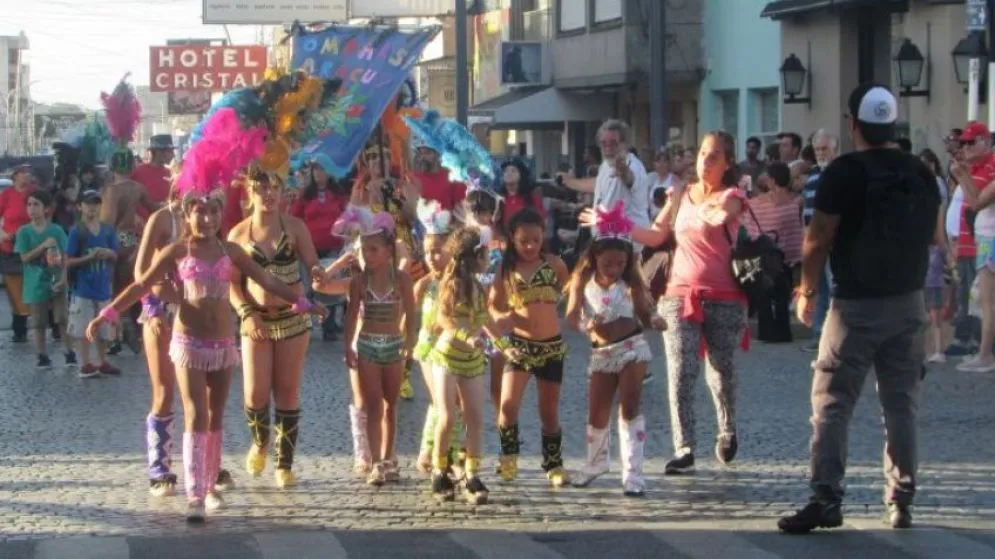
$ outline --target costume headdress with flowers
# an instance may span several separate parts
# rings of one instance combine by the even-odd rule
[[[594,240],[613,239],[617,239],[632,243],[631,236],[634,229],[634,223],[626,215],[624,202],[620,200],[610,209],[601,206],[594,208],[595,218],[593,229]]]
[[[121,174],[130,174],[134,167],[134,155],[129,145],[134,139],[141,120],[141,105],[133,88],[127,81],[130,74],[126,74],[111,93],[101,93],[101,102],[104,108],[104,116],[107,131],[116,148],[110,157],[110,167],[113,172]]]
[[[350,204],[335,223],[332,228],[333,235],[349,239],[371,236],[381,234],[394,235],[395,223],[389,212],[379,212],[375,214],[367,207]]]
[[[447,234],[451,231],[452,219],[452,213],[443,209],[437,201],[430,201],[423,198],[418,200],[416,212],[425,234],[430,235],[443,235]]]

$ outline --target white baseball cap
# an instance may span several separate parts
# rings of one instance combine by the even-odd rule
[[[881,145],[893,140],[895,135],[895,127],[898,116],[898,108],[896,98],[888,88],[880,84],[874,83],[865,83],[857,87],[851,94],[849,101],[849,107],[851,118],[855,119],[858,129],[866,141],[872,145]]]

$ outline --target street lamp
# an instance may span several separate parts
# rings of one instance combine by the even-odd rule
[[[801,104],[803,103],[811,105],[811,76],[809,71],[796,55],[792,52],[784,61],[779,71],[781,75],[783,91],[786,97],[782,102],[786,104]],[[799,97],[805,89],[808,85],[808,97]]]
[[[958,83],[967,87],[970,77],[970,60],[975,58],[979,59],[983,59],[987,57],[987,51],[982,37],[976,33],[969,33],[966,37],[960,40],[952,51],[955,75]],[[982,64],[982,72],[985,71]]]
[[[901,89],[900,96],[905,97],[930,97],[928,71],[926,89],[913,91],[922,81],[923,70],[927,67],[927,61],[918,48],[910,39],[906,37],[893,60],[897,69],[899,85]],[[927,53],[929,48],[927,45]]]

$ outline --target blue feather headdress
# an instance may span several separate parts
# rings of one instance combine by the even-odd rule
[[[495,162],[489,153],[466,128],[453,120],[441,118],[437,111],[429,110],[420,118],[405,116],[404,120],[412,132],[425,146],[439,152],[441,165],[450,171],[450,180],[467,184],[468,188],[474,190],[484,190],[496,195],[496,180],[499,175],[495,168]]]

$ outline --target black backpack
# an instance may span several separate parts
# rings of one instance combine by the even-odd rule
[[[745,226],[739,225],[736,242],[732,238],[726,225],[722,227],[725,235],[732,248],[730,267],[734,279],[754,308],[769,299],[779,276],[784,273],[785,255],[778,245],[777,232],[764,232],[748,202],[744,201],[744,207],[756,225],[759,235],[755,238],[750,238],[745,232]]]
[[[854,238],[844,250],[833,251],[832,259],[853,278],[860,289],[870,295],[885,296],[921,288],[928,266],[928,249],[934,238],[938,210],[939,196],[935,184],[928,184],[917,172],[915,161],[910,158],[910,163],[893,169],[880,164],[873,158],[873,154],[859,153],[855,159],[865,167],[867,179],[863,220]]]

